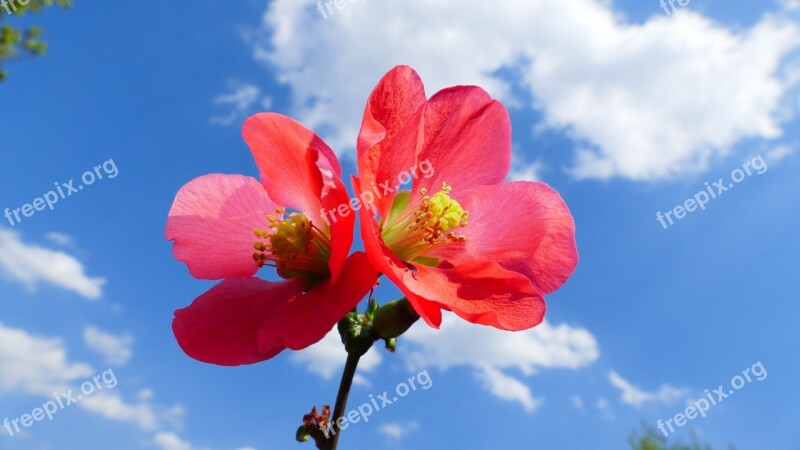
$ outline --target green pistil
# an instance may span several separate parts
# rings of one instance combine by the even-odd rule
[[[449,196],[452,188],[443,183],[441,190],[430,198],[424,189],[420,192],[421,196],[413,205],[409,204],[410,192],[406,191],[399,193],[395,198],[390,211],[382,226],[382,237],[387,246],[400,258],[404,261],[423,260],[429,265],[438,260],[426,256],[432,249],[438,246],[456,242],[463,242],[465,237],[452,233],[455,229],[466,226],[468,221],[468,212],[464,210],[458,201]]]

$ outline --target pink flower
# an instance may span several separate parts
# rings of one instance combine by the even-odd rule
[[[419,315],[432,327],[440,326],[443,309],[452,311],[467,321],[508,330],[523,330],[542,323],[545,311],[544,295],[557,290],[571,275],[578,261],[572,216],[560,196],[545,184],[536,182],[503,182],[509,172],[511,156],[511,128],[507,110],[478,86],[459,86],[443,89],[427,101],[421,79],[411,68],[400,66],[387,73],[374,90],[368,101],[357,146],[359,179],[353,178],[360,197],[371,190],[378,199],[379,187],[396,181],[399,174],[412,172],[424,163],[434,169],[429,177],[417,175],[410,191],[393,192],[375,201],[374,208],[361,208],[362,235],[370,261],[401,289]]]
[[[348,257],[353,238],[354,216],[342,217],[329,225],[319,214],[323,208],[333,208],[348,202],[348,194],[341,180],[341,169],[333,152],[317,135],[292,119],[276,114],[262,113],[249,118],[243,128],[244,139],[248,143],[261,174],[262,182],[248,176],[215,174],[201,176],[182,187],[176,197],[167,221],[166,238],[174,242],[173,251],[175,258],[187,264],[190,272],[195,278],[223,280],[187,307],[176,311],[172,330],[185,353],[200,361],[222,365],[251,364],[271,358],[286,348],[298,350],[317,342],[368,293],[378,277],[364,253],[358,252]],[[283,281],[273,282],[253,277],[262,266],[273,266]]]

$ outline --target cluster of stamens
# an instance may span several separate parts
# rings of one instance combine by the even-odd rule
[[[383,240],[403,261],[410,261],[419,256],[424,256],[434,248],[447,244],[464,242],[466,237],[452,231],[458,228],[467,226],[468,222],[469,212],[464,210],[458,201],[450,197],[452,187],[443,182],[440,191],[429,197],[426,189],[421,189],[419,198],[412,205],[408,205],[395,217],[391,215],[383,226]]]
[[[276,268],[278,275],[284,278],[301,277],[317,280],[328,276],[328,262],[330,255],[330,241],[327,235],[317,227],[303,213],[290,213],[288,217],[280,219],[273,215],[266,216],[269,222],[268,230],[256,229],[253,234],[261,240],[255,242],[253,246],[256,251],[252,256],[259,267],[268,266]],[[276,213],[282,216],[286,211],[282,208],[277,208]]]

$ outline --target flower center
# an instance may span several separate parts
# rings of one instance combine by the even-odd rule
[[[443,182],[440,191],[429,197],[425,189],[421,189],[419,197],[410,205],[409,201],[411,196],[409,191],[400,192],[394,199],[389,215],[382,224],[382,236],[385,244],[402,260],[434,265],[438,263],[433,250],[442,246],[465,241],[465,236],[456,234],[453,230],[467,225],[469,213],[462,208],[459,202],[450,197],[452,188]]]
[[[275,267],[279,276],[285,278],[302,277],[312,282],[319,281],[329,276],[330,241],[328,236],[311,222],[305,214],[299,213],[291,213],[281,221],[275,216],[271,215],[267,217],[269,221],[269,231],[256,229],[254,235],[262,240],[254,243],[255,252],[252,257],[260,267],[266,266]],[[277,208],[276,212],[281,215],[285,214],[285,209]]]

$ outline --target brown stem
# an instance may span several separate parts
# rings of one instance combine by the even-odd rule
[[[349,353],[346,362],[341,380],[333,414],[331,417],[331,429],[335,434],[329,439],[326,442],[321,450],[336,450],[341,431],[337,425],[338,419],[343,418],[353,380],[361,355],[353,353]]]

